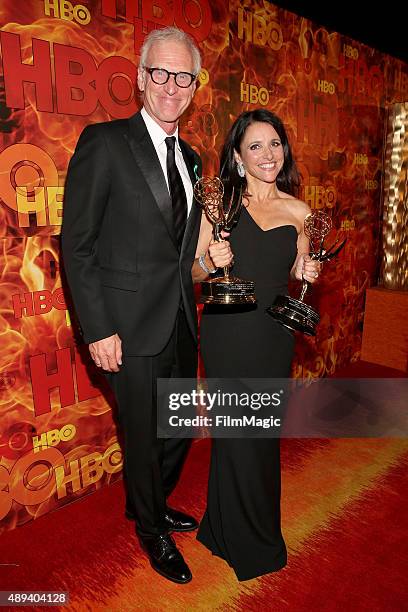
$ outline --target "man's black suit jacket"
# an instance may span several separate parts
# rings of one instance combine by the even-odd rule
[[[89,125],[81,134],[74,154],[70,162],[66,181],[62,230],[62,249],[65,270],[85,342],[90,343],[117,333],[122,338],[122,348],[125,355],[148,356],[158,354],[165,346],[172,332],[179,307],[182,302],[189,327],[196,340],[197,334],[197,318],[191,273],[198,237],[201,215],[199,205],[193,201],[180,253],[177,247],[172,218],[172,205],[160,162],[141,115],[137,113],[129,119]],[[180,139],[180,145],[193,185],[201,170],[201,161],[193,149]]]

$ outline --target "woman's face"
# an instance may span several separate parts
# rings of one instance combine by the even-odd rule
[[[251,177],[266,182],[271,183],[275,182],[277,177],[283,166],[284,162],[284,153],[281,141],[276,131],[269,123],[260,122],[256,122],[249,125],[241,142],[241,149],[240,153],[234,152],[235,159],[242,162],[244,166],[247,180]]]

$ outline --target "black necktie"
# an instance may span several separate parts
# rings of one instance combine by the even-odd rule
[[[170,195],[172,200],[174,226],[179,248],[181,245],[186,225],[187,215],[187,204],[186,195],[181,177],[175,162],[175,146],[176,138],[173,136],[165,138],[167,149],[167,157],[166,161]]]

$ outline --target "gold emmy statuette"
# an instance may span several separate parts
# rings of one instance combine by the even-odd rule
[[[224,203],[224,186],[219,177],[204,177],[197,181],[194,186],[194,194],[195,198],[203,208],[208,219],[213,224],[213,236],[216,241],[222,241],[221,232],[223,230],[230,232],[239,215],[242,204],[242,193],[240,192],[238,198],[234,198],[234,190],[228,203]],[[235,304],[248,304],[257,302],[254,293],[254,282],[241,279],[231,275],[229,265],[223,268],[223,276],[214,277],[201,283],[201,303],[222,305]]]
[[[288,328],[294,331],[299,331],[313,337],[316,333],[316,327],[320,320],[320,315],[315,309],[303,301],[305,295],[310,285],[304,278],[301,293],[299,299],[295,299],[288,296],[277,296],[273,305],[267,308],[267,312],[278,322]],[[346,240],[343,240],[338,246],[339,238],[327,249],[324,249],[323,245],[325,238],[329,233],[332,227],[332,222],[330,217],[324,211],[313,211],[306,216],[304,223],[304,230],[306,235],[309,239],[311,248],[310,255],[312,259],[322,262],[328,261],[336,256],[345,245]]]

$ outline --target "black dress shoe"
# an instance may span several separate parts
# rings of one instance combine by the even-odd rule
[[[167,507],[164,517],[166,524],[168,525],[169,531],[178,532],[187,532],[196,530],[198,527],[198,523],[195,518],[180,511]]]
[[[166,512],[164,516],[165,524],[167,525],[169,533],[172,532],[187,532],[196,530],[198,527],[198,523],[195,518],[184,513],[171,508],[167,507]],[[130,520],[135,520],[135,516],[133,512],[128,506],[125,511],[125,516]]]
[[[191,571],[185,562],[181,553],[177,548],[175,543],[171,536],[166,534],[156,536],[140,538],[143,547],[148,554],[152,568],[167,579],[180,584],[188,583],[192,578]]]

